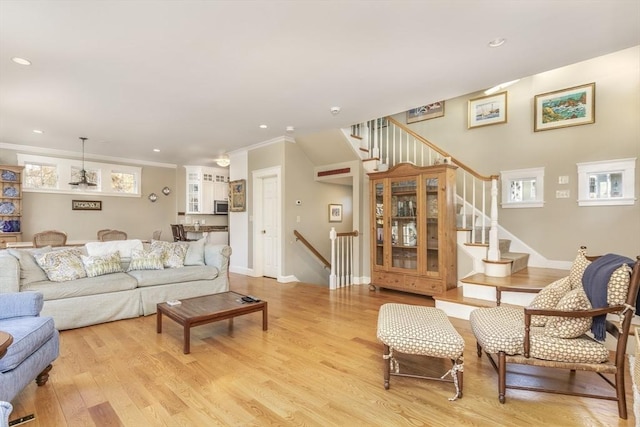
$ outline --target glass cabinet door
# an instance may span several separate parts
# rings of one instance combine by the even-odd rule
[[[417,260],[418,236],[418,224],[416,220],[418,214],[417,193],[417,181],[415,178],[391,179],[391,267],[396,268],[412,270],[417,270],[418,258]]]
[[[440,255],[439,250],[438,232],[439,228],[439,206],[438,193],[439,181],[437,177],[428,177],[425,179],[426,203],[427,210],[426,215],[426,254],[427,258],[426,265],[427,272],[438,272],[439,268],[439,259]]]
[[[374,183],[375,210],[374,214],[375,232],[375,238],[374,261],[376,266],[384,266],[384,244],[387,234],[385,228],[384,211],[385,213],[384,198],[384,180],[380,180]]]

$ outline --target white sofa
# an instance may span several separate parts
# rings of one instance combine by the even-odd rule
[[[156,304],[173,299],[181,299],[229,291],[228,270],[231,247],[224,245],[214,245],[202,241],[190,242],[184,268],[166,268],[159,270],[143,270],[127,271],[130,260],[126,257],[122,257],[123,272],[114,273],[59,282],[50,281],[45,271],[39,266],[34,257],[34,249],[8,249],[0,251],[0,293],[33,291],[42,293],[44,297],[44,306],[40,315],[53,317],[57,330],[69,329],[156,313]],[[127,243],[103,242],[113,247]],[[80,248],[83,253],[91,255],[86,246]],[[48,250],[61,250],[64,248],[54,248]]]

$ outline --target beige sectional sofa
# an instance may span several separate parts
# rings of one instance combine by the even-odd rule
[[[70,251],[70,248],[8,249],[0,251],[0,293],[33,291],[43,293],[44,305],[40,315],[53,317],[57,329],[62,330],[155,313],[157,303],[173,299],[181,299],[229,291],[228,270],[231,247],[224,245],[207,244],[204,240],[189,243],[183,261],[185,265],[175,265],[171,268],[151,269],[129,269],[136,259],[131,248],[138,248],[143,252],[151,253],[150,246],[139,241],[92,243],[76,249],[84,256],[83,261],[93,258],[99,258],[100,254],[116,251],[121,255],[120,260],[121,271],[61,281],[50,281],[46,269],[41,268],[36,257],[42,262],[42,252]]]

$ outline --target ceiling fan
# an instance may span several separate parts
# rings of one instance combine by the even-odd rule
[[[98,185],[87,180],[86,172],[84,164],[84,147],[85,141],[89,138],[83,137],[79,137],[82,141],[82,168],[80,172],[80,180],[76,182],[70,182],[69,185],[80,188],[85,189],[88,187],[94,187]]]

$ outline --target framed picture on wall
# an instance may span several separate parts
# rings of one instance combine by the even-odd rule
[[[430,104],[411,109],[406,112],[406,120],[407,124],[408,124],[424,120],[427,120],[444,116],[445,100],[437,102]]]
[[[468,129],[479,127],[503,123],[507,123],[507,91],[495,94],[476,98],[469,100],[468,105]]]
[[[342,204],[329,204],[329,222],[342,222]]]
[[[86,200],[72,200],[72,210],[102,210],[102,201]]]
[[[229,212],[242,212],[246,211],[246,182],[245,178],[240,180],[236,180],[229,183]]]
[[[583,85],[551,92],[540,94],[535,96],[534,107],[534,131],[541,131],[565,127],[595,123],[595,83],[591,83]]]

